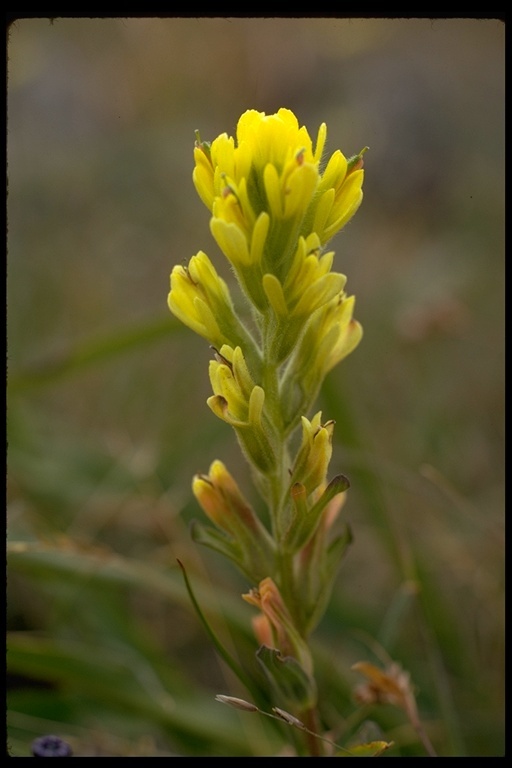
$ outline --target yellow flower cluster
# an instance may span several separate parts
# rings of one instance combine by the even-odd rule
[[[271,216],[280,222],[298,217],[302,220],[308,214],[309,233],[316,232],[323,246],[356,212],[362,200],[363,170],[351,166],[342,153],[336,149],[321,174],[320,165],[327,132],[325,122],[319,128],[315,149],[306,127],[300,127],[296,117],[290,110],[282,108],[271,116],[251,109],[242,115],[237,126],[237,141],[223,133],[208,146],[199,142],[194,151],[196,166],[192,177],[200,197],[212,213],[215,221],[223,222],[213,226],[226,232],[226,238],[230,240],[229,225],[233,224],[246,239],[245,257],[251,253],[252,237],[256,222]],[[253,255],[258,256],[258,247]]]
[[[315,148],[306,127],[300,127],[296,117],[290,110],[282,108],[275,114],[269,115],[253,110],[246,111],[239,120],[235,139],[223,133],[210,144],[198,140],[194,151],[195,165],[193,179],[199,195],[212,214],[210,225],[215,240],[233,267],[243,288],[258,309],[264,313],[271,307],[278,316],[295,317],[312,312],[341,291],[342,275],[328,275],[332,261],[332,254],[322,254],[321,249],[352,217],[362,201],[362,153],[350,161],[337,149],[321,171],[321,160],[327,133],[325,124],[320,125]]]

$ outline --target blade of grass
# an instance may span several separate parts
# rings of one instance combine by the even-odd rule
[[[448,635],[452,640],[457,634],[456,627],[442,607],[443,601],[439,592],[431,582],[426,569],[419,570],[422,554],[419,548],[406,540],[389,510],[388,502],[377,473],[362,463],[352,467],[350,480],[352,487],[358,487],[367,504],[368,511],[389,555],[391,561],[401,582],[418,584],[421,599],[417,601],[421,615],[420,621],[424,625],[428,639],[426,645],[429,663],[439,674],[433,677],[433,685],[453,754],[465,754],[461,726],[444,666],[443,658],[449,650],[442,640]],[[366,441],[359,426],[349,398],[339,391],[339,380],[335,391],[333,378],[327,378],[323,393],[331,415],[340,425],[345,447],[363,455]],[[459,642],[457,654],[464,656],[464,649]],[[392,627],[383,627],[387,634]],[[433,604],[434,594],[438,602]],[[437,616],[438,609],[442,612]]]
[[[10,633],[7,642],[7,661],[9,672],[55,683],[69,690],[76,690],[97,700],[100,713],[105,708],[131,712],[155,722],[180,734],[187,734],[197,740],[204,742],[203,747],[214,744],[219,748],[243,754],[247,748],[246,741],[230,719],[222,716],[208,701],[204,695],[193,693],[191,688],[189,698],[180,697],[179,706],[158,697],[150,697],[133,676],[130,665],[120,661],[116,650],[94,648],[77,642],[61,641],[31,636],[24,633]],[[205,716],[197,717],[198,710]],[[204,713],[207,706],[209,714]]]
[[[9,569],[26,575],[42,582],[54,578],[81,583],[95,580],[106,587],[110,584],[119,584],[135,588],[148,590],[183,606],[190,607],[188,594],[177,569],[148,564],[144,562],[124,557],[105,548],[81,548],[68,539],[63,539],[57,544],[47,544],[39,542],[9,542],[7,549],[7,560]],[[211,601],[211,588],[200,582],[197,587],[199,599],[209,605],[209,611],[225,620],[240,632],[247,633],[247,616],[244,603],[216,586],[217,594],[221,593],[218,601]],[[222,603],[222,611],[218,606]]]
[[[139,324],[131,328],[118,330],[97,338],[91,339],[76,345],[72,350],[56,358],[47,360],[17,372],[10,373],[8,379],[9,393],[17,394],[51,384],[64,377],[72,375],[98,363],[110,360],[122,354],[128,353],[140,347],[157,341],[182,330],[182,325],[170,315],[161,317]]]
[[[387,550],[400,581],[415,580],[414,568],[411,561],[409,549],[392,517],[389,513],[387,500],[379,481],[374,471],[362,463],[353,465],[350,471],[350,478],[351,485],[357,487],[365,499],[368,510]],[[340,382],[336,381],[336,390],[334,379],[328,377],[323,387],[322,398],[326,404],[330,417],[334,419],[343,437],[343,444],[346,449],[358,453],[365,451],[365,441],[357,424],[353,409],[347,396],[339,391]]]

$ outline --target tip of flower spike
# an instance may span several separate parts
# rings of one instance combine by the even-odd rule
[[[195,146],[203,151],[209,160],[211,156],[211,142],[202,141],[200,135],[199,130],[196,129],[194,132],[196,138],[195,142]]]
[[[369,146],[365,146],[358,154],[351,157],[347,160],[347,174],[362,168],[364,164],[363,155],[369,150]]]

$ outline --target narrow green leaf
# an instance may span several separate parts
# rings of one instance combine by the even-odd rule
[[[124,585],[131,588],[147,589],[183,606],[190,606],[190,602],[182,580],[177,569],[147,563],[115,553],[106,548],[91,548],[79,547],[70,540],[64,539],[49,545],[41,542],[9,542],[7,549],[7,560],[9,569],[25,575],[41,583],[64,579],[69,583],[86,583],[90,585],[95,582],[108,588],[112,585]],[[218,601],[208,603],[210,611],[228,618],[230,624],[245,633],[247,629],[247,620],[243,603],[221,588],[217,587]],[[198,595],[204,603],[211,597],[211,588],[200,582],[197,587]],[[222,604],[222,615],[218,606]]]
[[[237,564],[238,567],[243,567],[240,550],[236,543],[232,540],[229,540],[226,535],[210,526],[206,526],[196,520],[192,520],[190,526],[191,537],[194,542],[207,547],[223,555]]]
[[[234,673],[250,692],[254,692],[254,686],[253,682],[240,666],[233,658],[224,647],[221,642],[217,637],[204,615],[197,601],[188,578],[186,571],[180,560],[176,560],[182,571],[183,576],[188,594],[198,617],[203,625],[209,637],[217,651],[221,657]]]

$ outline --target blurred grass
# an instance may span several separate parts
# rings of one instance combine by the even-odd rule
[[[345,512],[356,538],[342,567],[332,603],[315,637],[325,725],[343,739],[369,720],[397,743],[392,755],[422,754],[398,711],[358,711],[351,698],[357,679],[349,666],[384,650],[411,672],[427,729],[440,755],[496,756],[504,751],[504,28],[499,20],[271,19],[22,19],[10,27],[8,46],[8,250],[7,281],[8,361],[8,736],[11,755],[28,755],[32,737],[56,731],[71,738],[76,754],[272,755],[293,738],[286,728],[216,704],[215,692],[246,696],[216,657],[187,600],[174,563],[182,559],[215,629],[244,664],[251,664],[250,610],[238,597],[248,586],[226,563],[191,544],[186,525],[198,513],[190,491],[191,476],[221,457],[251,496],[251,482],[231,433],[206,408],[208,346],[165,313],[171,267],[203,248],[230,279],[208,231],[208,217],[191,183],[194,128],[206,139],[233,129],[243,110],[291,107],[312,132],[326,120],[329,152],[339,147],[349,156],[367,144],[365,202],[352,224],[334,241],[336,268],[346,273],[366,335],[359,349],[328,378],[318,405],[336,424],[333,468],[350,476],[351,490]]]

